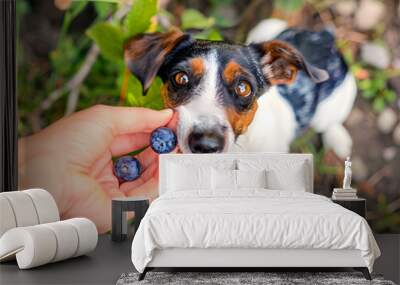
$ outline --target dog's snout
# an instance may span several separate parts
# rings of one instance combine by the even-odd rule
[[[224,148],[225,142],[224,134],[218,132],[192,131],[188,137],[188,141],[189,147],[192,153],[213,153],[222,152]]]

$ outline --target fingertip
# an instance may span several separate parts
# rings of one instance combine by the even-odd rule
[[[166,116],[171,117],[172,117],[173,113],[173,110],[169,108],[161,110],[159,112]]]
[[[172,120],[174,112],[172,111],[174,110],[167,108],[169,109],[164,109],[159,111],[155,111],[157,115],[147,118],[149,119],[148,123],[151,131],[155,128],[168,125],[171,120]]]
[[[110,116],[111,126],[114,132],[114,136],[122,134],[141,132],[149,132],[158,127],[167,125],[173,116],[173,109],[166,109],[158,111],[153,109],[144,108],[126,107],[110,107],[110,111],[107,113],[111,115]]]

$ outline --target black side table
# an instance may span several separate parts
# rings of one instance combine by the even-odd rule
[[[140,223],[140,222],[144,216],[149,206],[149,200],[144,197],[131,197],[127,198],[114,198],[112,201],[112,236],[111,234],[112,241],[122,241],[126,239],[127,235],[127,229],[126,212],[131,211],[135,212],[134,221],[135,233],[138,228]]]
[[[359,198],[355,199],[347,199],[349,200],[341,199],[332,199],[333,202],[338,204],[345,208],[354,212],[358,214],[364,218],[366,218],[366,199],[362,198]]]

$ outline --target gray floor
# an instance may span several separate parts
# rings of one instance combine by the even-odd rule
[[[400,284],[400,234],[376,234],[375,237],[381,251],[381,257],[377,259],[374,265],[374,272],[382,274],[386,279],[391,280],[397,284]]]
[[[96,250],[87,256],[80,257],[28,270],[19,270],[15,262],[4,263],[0,265],[0,285],[17,284],[115,284],[121,274],[134,271],[130,258],[130,241],[115,243],[111,241],[108,235],[99,236],[99,242]],[[400,235],[377,235],[376,238],[382,252],[383,256],[376,261],[374,272],[383,274],[385,278],[393,281],[398,284],[400,280]]]
[[[130,250],[131,242],[127,241],[119,243],[112,242],[109,235],[103,235],[99,237],[99,241],[96,249],[87,256],[83,256],[27,270],[19,270],[15,262],[9,262],[0,264],[0,285],[23,284],[115,284],[122,273],[134,271],[130,258]]]

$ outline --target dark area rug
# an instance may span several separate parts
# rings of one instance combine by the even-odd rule
[[[380,285],[396,285],[392,281],[384,280],[382,276],[378,275],[372,275],[373,281],[366,280],[361,273],[357,272],[268,272],[148,272],[144,280],[138,282],[138,273],[132,273],[122,274],[116,285],[129,285],[138,284],[142,285],[149,284],[155,284],[160,285],[167,284],[171,285],[198,284],[211,284],[216,285],[251,284],[286,285],[308,284],[341,285],[355,285],[359,284]]]

